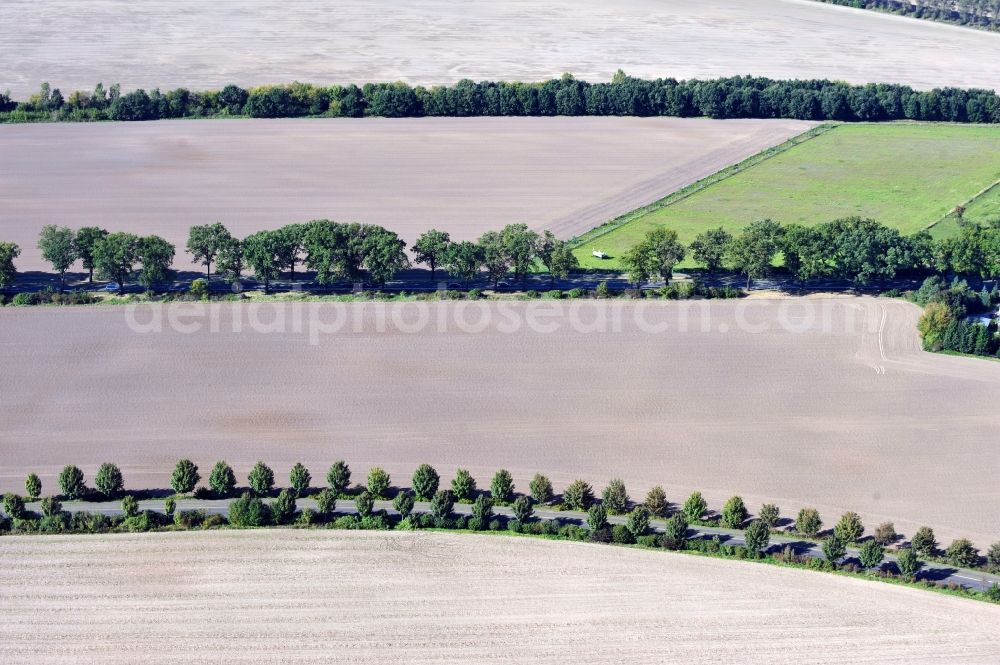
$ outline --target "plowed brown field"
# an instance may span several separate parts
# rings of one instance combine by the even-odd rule
[[[910,589],[792,569],[598,545],[468,535],[282,530],[59,537],[0,538],[0,658],[6,665],[221,663],[599,663],[618,662],[884,664],[960,662],[969,665],[993,663],[1000,646],[1000,607]]]
[[[612,477],[622,476],[635,498],[654,484],[665,484],[670,500],[680,503],[691,490],[703,490],[717,509],[730,494],[742,494],[753,511],[765,500],[776,502],[788,516],[807,504],[819,508],[828,526],[845,510],[860,511],[869,527],[890,519],[905,534],[926,522],[944,539],[964,535],[985,546],[998,539],[1000,449],[994,444],[999,425],[1000,363],[922,353],[914,330],[918,308],[895,300],[835,298],[628,304],[624,302],[339,304],[179,305],[130,313],[124,307],[0,310],[3,363],[0,384],[0,490],[21,489],[27,471],[39,472],[49,492],[62,465],[78,463],[90,478],[104,460],[119,463],[130,487],[166,487],[176,459],[191,456],[206,475],[216,459],[228,459],[242,480],[258,458],[270,462],[283,483],[293,462],[303,460],[319,483],[333,460],[345,458],[362,482],[369,466],[382,465],[404,486],[418,463],[433,463],[447,481],[458,467],[469,468],[484,487],[497,468],[508,467],[523,490],[534,472],[546,472],[559,490],[579,476],[600,488]]]
[[[51,269],[35,246],[41,226],[51,223],[76,227],[86,225],[163,236],[176,245],[178,268],[194,268],[184,250],[190,225],[223,221],[237,236],[315,218],[382,224],[411,242],[431,227],[451,232],[456,239],[470,239],[509,223],[522,222],[569,238],[807,130],[813,123],[786,121],[582,117],[578,118],[480,118],[255,120],[0,126],[0,150],[17,158],[0,160],[0,239],[17,242],[24,251],[16,263],[20,270]]]

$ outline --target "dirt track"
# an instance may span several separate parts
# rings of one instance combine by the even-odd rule
[[[247,85],[303,80],[322,83],[400,79],[422,84],[452,83],[464,78],[539,80],[570,72],[589,80],[609,80],[618,67],[636,76],[685,78],[749,74],[782,78],[827,78],[857,82],[899,82],[926,88],[952,85],[993,88],[1000,79],[1000,35],[798,0],[623,0],[611,4],[594,0],[514,0],[510,2],[427,0],[403,3],[379,0],[277,2],[261,0],[250,5],[232,0],[145,0],[139,4],[115,0],[6,0],[0,4],[0,25],[12,26],[0,36],[0,89],[8,85],[18,97],[27,97],[45,80],[67,92],[78,87],[90,91],[97,81],[122,83],[125,88],[221,87],[229,82]]]
[[[515,221],[552,229],[565,238],[576,235],[808,129],[813,123],[793,121],[609,118],[441,118],[429,119],[174,121],[129,124],[0,126],[0,145],[17,159],[0,160],[0,239],[19,243],[24,253],[16,263],[21,270],[50,269],[35,246],[42,225],[95,226],[165,236],[178,247],[177,268],[194,268],[183,251],[190,225],[222,221],[239,236],[293,222],[322,218],[383,224],[410,241],[431,227],[449,231],[458,239],[474,239],[483,232]]]
[[[269,461],[282,481],[295,461],[302,460],[319,480],[332,460],[346,458],[360,479],[376,463],[406,483],[416,464],[429,461],[449,479],[458,465],[469,468],[484,486],[497,467],[509,467],[522,488],[537,470],[549,474],[559,489],[578,476],[600,487],[612,477],[623,476],[635,496],[662,482],[674,502],[699,488],[717,508],[731,493],[743,494],[752,508],[772,499],[789,515],[804,505],[817,505],[828,525],[844,510],[859,510],[870,527],[889,518],[906,534],[927,522],[944,538],[968,536],[985,546],[999,538],[1000,490],[997,486],[1000,364],[920,353],[915,331],[916,308],[900,302],[865,299],[827,299],[655,304],[563,304],[561,314],[545,317],[546,304],[504,303],[492,306],[414,303],[378,314],[374,305],[252,306],[159,310],[164,333],[130,331],[123,308],[0,310],[5,368],[0,377],[0,490],[19,489],[27,471],[38,471],[50,489],[62,464],[79,463],[90,478],[103,460],[119,462],[131,487],[166,487],[175,460],[190,455],[206,472],[217,459],[226,458],[243,478],[256,459]],[[342,321],[341,333],[309,335],[316,314],[327,326]],[[669,324],[667,332],[645,332],[634,322],[637,315],[651,324]],[[169,324],[171,315],[179,325],[201,325],[200,332],[184,333]],[[143,326],[154,321],[152,310],[134,315]],[[801,334],[782,329],[781,319],[808,332]],[[417,328],[422,311],[428,318],[422,333],[405,332]],[[266,326],[287,332],[254,332]],[[233,333],[233,314],[243,328]]]
[[[604,546],[482,536],[444,534],[257,531],[0,539],[0,657],[7,665],[81,663],[437,663],[452,662],[559,663],[660,662],[818,663],[993,663],[1000,644],[1000,608],[916,590],[790,569]]]

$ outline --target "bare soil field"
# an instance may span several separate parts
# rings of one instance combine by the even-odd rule
[[[433,463],[448,480],[458,467],[469,468],[484,487],[498,467],[509,468],[522,490],[535,472],[546,472],[559,490],[578,477],[598,487],[620,475],[636,498],[661,483],[674,503],[701,489],[716,509],[732,494],[743,494],[752,510],[771,500],[792,516],[803,506],[817,506],[829,527],[846,509],[860,511],[870,528],[887,519],[908,535],[923,523],[934,526],[941,538],[970,537],[983,547],[998,539],[1000,450],[994,441],[1000,428],[1000,363],[922,353],[914,328],[919,309],[904,302],[863,298],[822,298],[634,304],[602,301],[467,303],[274,303],[85,308],[6,308],[0,312],[0,349],[6,361],[0,380],[0,490],[19,490],[28,471],[38,472],[50,492],[62,465],[75,463],[91,478],[102,461],[117,462],[132,488],[167,487],[176,460],[190,456],[207,474],[215,460],[228,459],[242,480],[257,459],[269,461],[283,483],[296,460],[306,463],[319,483],[333,460],[347,459],[361,482],[371,465],[383,466],[404,486],[418,463]]]
[[[921,591],[798,570],[588,544],[452,534],[303,531],[218,531],[214,532],[92,536],[11,537],[0,539],[0,657],[6,664],[119,663],[606,663],[610,662],[761,663],[994,663],[1000,644],[1000,607]]]
[[[164,236],[178,247],[177,267],[193,267],[183,251],[190,225],[222,221],[239,236],[293,222],[321,218],[382,224],[411,241],[430,228],[446,229],[459,239],[474,239],[485,231],[518,221],[571,237],[809,129],[814,123],[796,121],[639,118],[429,118],[425,119],[178,121],[126,124],[0,126],[0,145],[13,159],[0,160],[0,239],[17,242],[24,251],[17,263],[20,270],[50,269],[35,246],[43,224],[88,225]]]
[[[65,91],[119,82],[126,88],[219,88],[228,83],[254,85],[302,80],[319,83],[403,80],[424,85],[452,83],[464,78],[540,80],[570,72],[588,80],[608,80],[619,67],[636,76],[684,78],[750,74],[783,78],[829,78],[856,82],[895,82],[928,88],[952,85],[992,88],[1000,78],[1000,36],[928,22],[798,0],[704,0],[626,0],[610,4],[596,0],[515,0],[511,2],[424,0],[402,4],[388,0],[258,2],[178,0],[148,0],[138,3],[121,0],[6,0],[0,4],[0,25],[12,26],[0,36],[0,89],[8,85],[18,97],[25,97],[46,80]]]

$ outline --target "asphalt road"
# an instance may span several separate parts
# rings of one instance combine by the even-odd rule
[[[453,289],[466,290],[474,288],[494,290],[492,283],[483,276],[467,283],[449,277],[442,270],[433,281],[428,270],[412,269],[401,272],[396,279],[381,287],[361,282],[356,283],[342,282],[324,285],[312,281],[310,273],[298,273],[295,281],[286,278],[270,283],[271,293],[299,291],[317,294],[344,294],[364,290],[379,290],[390,293],[407,292],[414,293]],[[578,273],[564,279],[551,280],[545,275],[530,275],[522,283],[507,277],[497,291],[510,292],[533,290],[541,292],[553,289],[567,290],[575,288],[594,289],[602,282],[607,282],[612,290],[622,290],[634,286],[622,272],[611,271],[604,273]],[[846,280],[829,280],[813,281],[804,286],[785,275],[779,273],[767,278],[754,280],[752,289],[782,289],[808,291],[841,291],[857,289],[858,285]],[[59,287],[58,275],[46,272],[26,272],[19,274],[17,283],[6,289],[8,295],[21,292],[36,292]],[[726,272],[710,275],[697,272],[687,273],[675,272],[674,281],[695,278],[705,286],[747,287],[745,277],[736,273]],[[211,292],[219,294],[263,289],[263,285],[250,278],[244,278],[238,289],[217,275],[212,275],[210,282]],[[66,291],[106,292],[107,282],[99,281],[89,284],[85,273],[66,273]],[[175,280],[160,286],[158,291],[181,293],[187,291],[193,279],[204,278],[204,273],[188,272],[177,273]],[[893,288],[904,289],[917,289],[922,280],[901,278],[865,286],[866,291],[879,292]],[[137,283],[129,283],[125,285],[126,293],[141,293],[145,290]],[[663,281],[649,281],[640,286],[645,289],[662,287]],[[974,288],[979,288],[980,284],[974,280],[969,283]]]
[[[946,584],[951,583],[982,592],[995,584],[1000,586],[1000,575],[958,568],[924,560],[917,578]],[[778,551],[789,545],[797,555],[824,559],[820,544],[791,536],[776,535],[772,533],[767,551]],[[745,545],[742,530],[703,526],[691,526],[688,531],[688,538],[710,538],[718,536],[725,545]],[[176,510],[204,509],[207,513],[226,515],[232,499],[212,500],[182,499],[177,501]],[[122,514],[119,502],[64,502],[63,509],[70,512],[95,512],[110,515]],[[536,505],[534,516],[541,519],[557,519],[568,524],[586,525],[587,514],[583,512],[539,509]],[[164,501],[158,499],[139,501],[140,510],[164,511]],[[357,512],[352,500],[337,500],[336,514],[352,514]],[[375,510],[383,510],[392,515],[397,515],[390,501],[375,501]],[[471,515],[472,504],[455,503],[453,513],[461,515]],[[844,562],[859,563],[857,548],[848,548]],[[297,500],[297,508],[316,508],[316,500],[306,498]],[[664,520],[654,519],[651,523],[651,530],[661,534],[664,530]],[[417,501],[414,509],[415,513],[430,512],[430,503]],[[511,517],[512,509],[496,505],[494,514]],[[625,516],[607,516],[610,524],[625,524]],[[26,508],[36,512],[41,512],[40,503],[31,503]],[[895,565],[896,557],[887,553],[884,562]]]

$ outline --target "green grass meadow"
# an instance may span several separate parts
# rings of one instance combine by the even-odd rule
[[[910,234],[943,220],[932,232],[943,237],[958,228],[953,219],[944,219],[955,206],[963,204],[1000,179],[1000,127],[973,125],[900,123],[839,125],[674,202],[644,214],[603,234],[599,228],[581,237],[576,253],[583,267],[616,267],[615,257],[637,242],[650,229],[662,225],[676,230],[685,244],[703,229],[722,226],[734,233],[753,220],[769,218],[782,223],[815,224],[853,215],[870,217]],[[994,188],[966,207],[966,220],[979,221],[1000,216],[1000,186]],[[594,249],[606,252],[611,257],[603,261],[590,256]],[[688,259],[681,267],[693,265]]]

